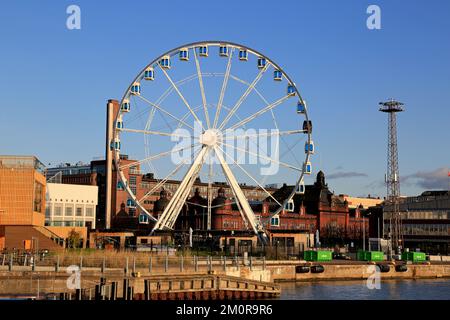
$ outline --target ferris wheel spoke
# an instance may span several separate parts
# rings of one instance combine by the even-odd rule
[[[223,145],[236,149],[238,151],[244,152],[250,155],[256,156],[257,157],[271,162],[282,166],[296,171],[302,172],[302,169],[286,163],[279,161],[264,155],[255,153],[251,151],[229,144],[222,142]]]
[[[193,130],[195,129],[190,125],[185,122],[172,114],[164,109],[158,105],[145,98],[141,95],[138,95],[138,97],[150,105],[163,113],[164,113],[171,117],[180,123],[181,123]]]
[[[305,130],[292,130],[284,131],[272,130],[270,131],[252,134],[248,134],[231,136],[231,137],[239,139],[242,138],[255,137],[274,136],[281,136],[297,134],[308,132]]]
[[[178,88],[178,87],[173,81],[164,68],[159,64],[158,65],[161,70],[162,70],[166,77],[177,93],[183,102],[189,110],[192,115],[196,121],[202,124],[203,129],[204,129],[203,125],[198,117],[192,109],[188,102],[187,101]]]
[[[232,109],[221,124],[218,130],[222,130],[231,118],[235,112],[236,112],[247,97],[254,88],[259,81],[267,70],[270,64],[271,63],[267,63],[260,71],[253,81],[248,87],[242,96],[241,96]]]
[[[164,178],[155,185],[150,191],[146,192],[146,194],[138,201],[140,202],[149,196],[154,192],[164,185],[167,181],[169,179],[175,175],[183,166],[187,164],[187,161],[184,161],[181,163]]]
[[[208,190],[207,195],[208,193],[207,201],[208,206],[207,210],[208,215],[207,224],[207,230],[211,230],[211,224],[212,204],[212,177],[213,173],[212,156],[211,158],[212,152],[209,152],[208,157],[209,155],[209,159],[208,178]]]
[[[282,206],[281,203],[279,203],[277,199],[274,198],[272,194],[267,191],[252,175],[239,164],[234,160],[232,156],[231,156],[227,153],[219,146],[218,147],[226,157],[227,158],[231,159],[236,166],[238,167],[252,180],[271,198],[280,206]]]
[[[165,229],[172,228],[180,211],[186,200],[204,162],[205,156],[209,148],[203,147],[197,156],[181,182],[175,193],[164,210],[162,214],[153,228],[152,231]]]
[[[195,143],[188,146],[177,148],[167,151],[154,155],[145,158],[140,160],[136,161],[130,163],[119,167],[120,170],[126,169],[137,165],[144,162],[149,161],[155,160],[162,157],[169,155],[176,152],[183,151],[185,150],[194,148],[196,146],[200,145],[199,143]]]
[[[232,62],[232,56],[234,51],[234,47],[230,52],[228,59],[226,70],[224,78],[218,103],[214,119],[213,128],[216,128],[218,120],[219,120],[220,112],[222,107],[224,96],[227,86],[230,75],[231,66]]]
[[[198,78],[200,88],[201,92],[203,107],[208,129],[210,128],[210,121],[208,112],[206,99],[202,75],[199,60],[196,53],[196,49],[194,48],[193,50]]]
[[[221,150],[217,146],[213,148],[215,152],[225,175],[226,176],[230,186],[234,193],[237,201],[240,205],[245,216],[250,224],[252,229],[253,229],[254,233],[258,235],[261,227],[258,222],[254,213],[250,206],[250,205],[231,170],[226,162],[223,157]]]
[[[142,133],[148,135],[157,135],[162,136],[177,137],[190,138],[194,138],[193,136],[180,134],[173,133],[169,133],[157,131],[147,130],[133,129],[127,128],[123,128],[119,130],[125,132]]]
[[[287,95],[283,97],[261,109],[255,113],[230,127],[230,128],[225,130],[234,130],[240,127],[257,118],[268,111],[269,111],[280,105],[290,97],[290,95]]]

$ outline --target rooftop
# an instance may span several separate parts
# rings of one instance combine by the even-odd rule
[[[42,174],[44,174],[45,170],[45,165],[41,162],[34,156],[27,156],[7,155],[0,155],[0,167],[7,168],[25,168],[29,169],[31,168],[36,170]]]

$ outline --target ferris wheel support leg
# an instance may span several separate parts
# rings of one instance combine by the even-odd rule
[[[189,193],[191,187],[195,178],[198,174],[199,167],[203,164],[205,154],[208,151],[207,148],[202,148],[190,168],[183,179],[179,187],[172,198],[155,225],[152,230],[152,234],[156,230],[160,230],[165,228],[169,226],[169,222],[175,220],[177,215],[181,209],[182,205]]]
[[[262,226],[258,222],[254,213],[250,206],[235,177],[227,164],[224,159],[222,153],[218,147],[214,147],[215,152],[225,174],[236,197],[242,208],[243,212],[250,224],[255,234],[262,240],[262,237],[259,236],[262,230]]]

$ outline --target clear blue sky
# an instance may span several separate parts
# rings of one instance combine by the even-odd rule
[[[406,112],[400,114],[398,122],[400,174],[403,178],[402,194],[415,195],[426,189],[448,188],[447,169],[450,165],[450,40],[450,1],[363,1],[135,1],[73,1],[2,1],[0,5],[0,103],[1,109],[0,154],[35,154],[45,163],[89,161],[94,157],[103,156],[106,100],[110,98],[120,99],[125,89],[141,68],[161,53],[184,43],[214,39],[241,43],[264,53],[282,66],[300,87],[310,107],[310,115],[314,122],[314,140],[317,145],[316,166],[332,177],[327,182],[336,193],[385,195],[383,182],[386,165],[387,117],[378,111],[378,102],[393,97],[405,103]],[[368,30],[366,26],[366,9],[371,3],[381,6],[382,30]],[[66,25],[66,9],[71,3],[81,6],[81,30],[67,30]]]

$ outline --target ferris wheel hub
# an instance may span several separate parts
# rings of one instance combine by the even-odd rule
[[[220,133],[215,129],[209,129],[204,132],[204,133],[200,135],[200,143],[201,143],[206,146],[212,147],[217,146],[220,142]]]

